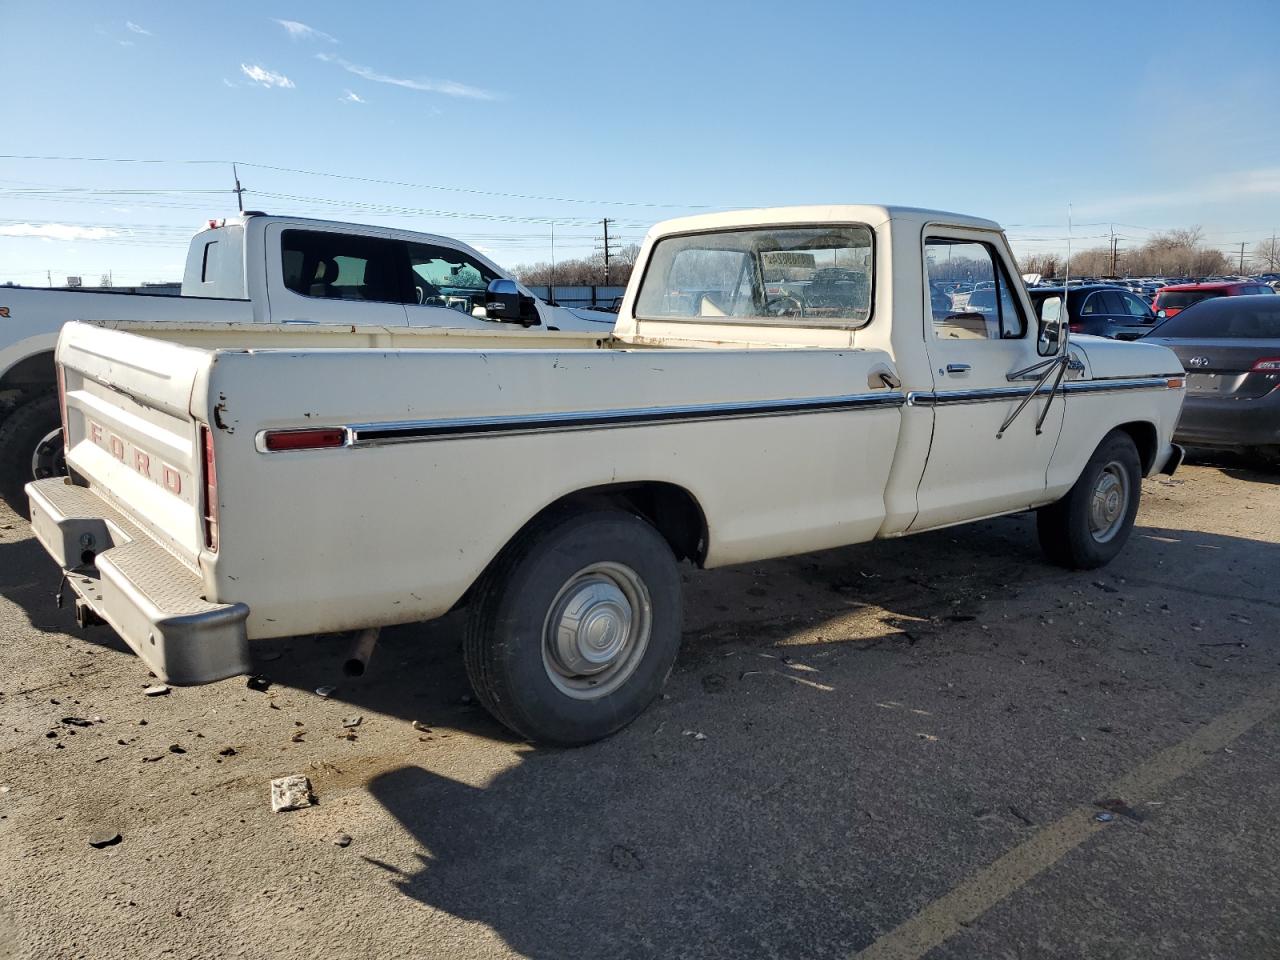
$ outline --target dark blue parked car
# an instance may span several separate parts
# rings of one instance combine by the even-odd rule
[[[1139,296],[1118,286],[1101,284],[1071,285],[1066,301],[1069,330],[1074,333],[1130,340],[1145,336],[1155,324],[1157,319],[1151,307]],[[1028,291],[1038,315],[1045,300],[1053,296],[1064,297],[1064,287],[1030,287]]]

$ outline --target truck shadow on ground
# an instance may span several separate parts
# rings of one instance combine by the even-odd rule
[[[1189,448],[1187,454],[1187,462],[1215,468],[1231,478],[1248,482],[1273,485],[1280,484],[1280,461],[1268,462],[1259,457],[1228,451],[1199,448]]]

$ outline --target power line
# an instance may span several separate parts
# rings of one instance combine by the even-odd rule
[[[0,155],[0,160],[55,161],[142,164],[238,165],[263,170],[407,188],[461,193],[502,198],[610,206],[680,209],[713,209],[712,205],[628,200],[612,200],[528,194],[435,184],[428,184],[304,169],[242,160],[182,159],[173,160],[111,157],[80,157],[45,155]]]

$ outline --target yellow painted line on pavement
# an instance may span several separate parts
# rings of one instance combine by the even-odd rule
[[[855,960],[917,960],[970,924],[1110,824],[1096,821],[1096,808],[1080,805],[954,888],[893,930],[854,955]],[[1134,806],[1205,762],[1210,756],[1280,710],[1280,683],[1275,683],[1214,720],[1184,740],[1158,753],[1105,789],[1100,796],[1122,798]]]

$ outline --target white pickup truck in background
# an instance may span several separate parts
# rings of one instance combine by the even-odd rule
[[[609,334],[617,317],[609,312],[565,308],[543,302],[517,283],[520,299],[513,316],[489,317],[484,310],[489,283],[512,278],[502,268],[465,243],[446,237],[383,227],[254,214],[211,223],[190,241],[180,297],[144,294],[0,287],[0,496],[25,512],[24,483],[63,472],[53,353],[60,327],[73,320],[117,320],[198,323],[319,324],[492,330],[497,319],[536,335],[544,331],[579,331],[588,339]]]
[[[57,345],[71,476],[29,484],[33,529],[74,588],[81,618],[107,620],[159,676],[180,684],[211,681],[251,670],[253,639],[417,622],[466,606],[465,661],[479,699],[500,721],[533,740],[573,745],[607,735],[635,718],[657,694],[675,660],[681,634],[680,560],[711,568],[902,535],[1019,511],[1038,510],[1039,539],[1051,560],[1083,569],[1108,562],[1126,542],[1138,508],[1142,477],[1176,468],[1181,452],[1169,441],[1184,397],[1184,370],[1166,348],[1083,337],[1071,340],[1050,302],[1038,324],[999,225],[969,216],[885,206],[818,206],[705,215],[658,224],[646,238],[612,337],[591,345],[493,332],[393,329],[371,305],[368,326],[252,329],[247,325],[69,324]],[[951,278],[993,286],[982,306],[941,302],[929,292]]]

